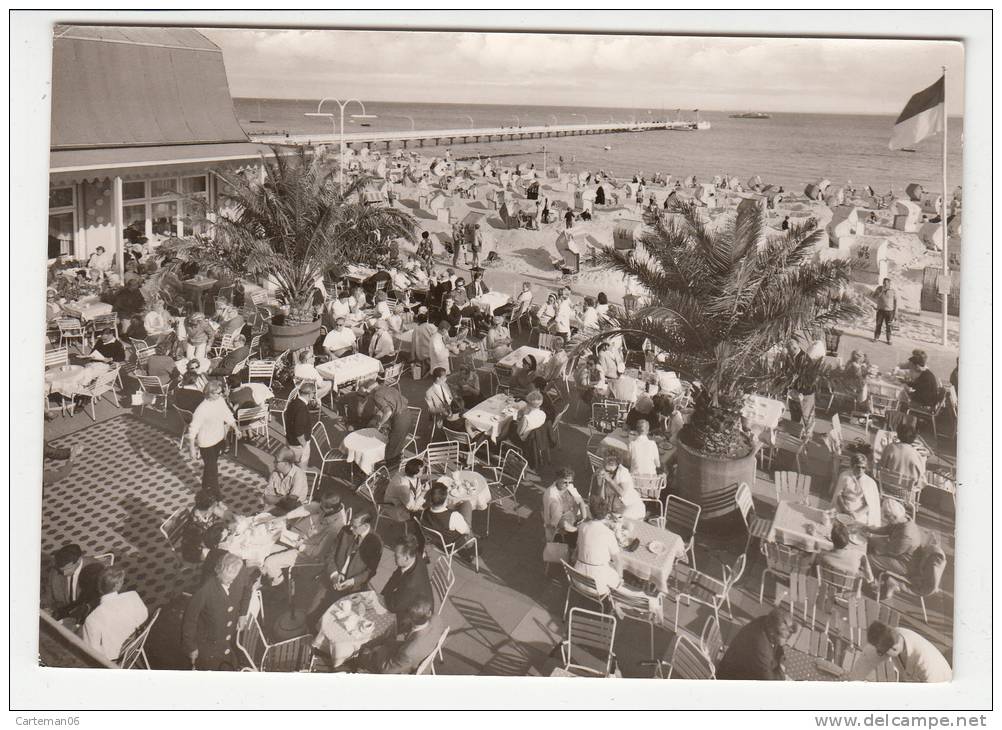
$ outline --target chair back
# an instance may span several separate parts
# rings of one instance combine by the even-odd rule
[[[589,451],[587,453],[588,461],[592,471],[593,475],[600,474],[604,469],[605,460],[604,457]]]
[[[114,368],[102,374],[90,385],[86,389],[87,394],[93,397],[99,396],[112,389],[119,375],[118,368]]]
[[[445,558],[440,556],[436,560],[430,576],[430,580],[436,602],[438,605],[437,613],[440,614],[444,607],[447,598],[455,582],[455,576],[451,566]]]
[[[696,644],[685,635],[679,635],[676,639],[671,656],[668,678],[676,678],[694,680],[700,680],[715,679],[715,668],[710,660]]]
[[[83,334],[83,326],[79,320],[67,317],[57,319],[57,326],[61,336],[72,336],[81,337]]]
[[[749,524],[749,515],[755,512],[754,501],[749,487],[747,483],[741,482],[735,493],[735,504],[747,528]]]
[[[615,617],[575,607],[569,613],[567,648],[565,660],[565,669],[571,670],[576,669],[600,676],[611,676],[614,659],[613,646],[617,622]]]
[[[390,480],[390,476],[389,472],[385,466],[381,466],[368,476],[359,488],[361,495],[367,499],[378,512],[380,502],[382,502],[384,498],[387,486]]]
[[[921,487],[919,482],[905,475],[883,467],[877,467],[876,472],[877,480],[881,495],[898,500],[906,504],[911,510],[913,517],[915,512]]]
[[[384,385],[389,386],[394,386],[398,385],[404,369],[404,363],[399,363],[399,362],[388,366],[384,369],[383,380]]]
[[[221,335],[217,346],[221,351],[228,352],[234,349],[234,339],[237,333],[228,333]]]
[[[817,567],[817,576],[819,583],[823,586],[831,589],[837,593],[854,593],[861,588],[861,578],[859,574],[852,574],[826,566],[818,564]]]
[[[156,348],[151,346],[135,349],[136,361],[139,367],[143,367],[145,368],[149,360],[156,352]]]
[[[248,352],[251,356],[255,355],[259,358],[262,357],[261,348],[261,343],[262,335],[258,334],[259,335],[253,335],[250,341]]]
[[[432,546],[440,550],[446,556],[451,557],[451,553],[445,540],[443,534],[431,527],[422,519],[418,519],[417,523],[421,531],[424,538],[424,542],[425,546]]]
[[[44,360],[44,365],[46,369],[53,367],[65,365],[69,363],[67,346],[45,351]]]
[[[142,375],[135,374],[135,376],[139,383],[142,391],[148,394],[159,397],[167,395],[166,387],[156,376]]]
[[[714,665],[723,653],[724,648],[724,644],[717,616],[709,615],[703,627],[700,637],[700,646],[705,656],[711,661]]]
[[[331,445],[325,424],[319,420],[313,427],[311,433],[311,440],[322,458],[331,452]]]
[[[437,468],[443,473],[453,468],[458,468],[460,456],[460,443],[453,441],[431,443],[426,447],[423,458],[426,470],[432,474]]]
[[[802,572],[808,558],[804,552],[794,547],[771,541],[762,541],[761,548],[766,560],[767,566],[770,571],[784,575],[790,575],[794,573]]]
[[[886,418],[889,411],[896,411],[898,403],[898,397],[879,393],[871,392],[869,396],[870,412],[871,416]]]
[[[251,291],[249,297],[252,304],[256,307],[259,305],[264,305],[267,301],[267,293],[260,289]]]
[[[463,446],[469,447],[471,443],[471,438],[467,432],[463,431],[457,431],[446,426],[442,425],[441,429],[445,436],[454,441]]]
[[[614,402],[604,401],[592,404],[592,416],[589,425],[592,429],[605,433],[609,433],[617,428],[621,421],[621,414],[619,405]]]
[[[153,626],[157,620],[161,612],[162,608],[157,608],[152,615],[123,646],[120,652],[119,657],[116,661],[121,669],[132,669],[136,664],[140,657],[145,657],[144,647],[147,639]],[[146,669],[150,668],[147,663]]]
[[[633,479],[635,487],[642,499],[649,500],[659,500],[662,492],[665,489],[667,477],[662,473],[657,475],[633,475]]]
[[[627,618],[649,623],[658,620],[652,610],[650,599],[647,595],[633,591],[625,591],[619,588],[612,588],[609,597],[615,615],[620,618]]]
[[[505,454],[502,464],[499,476],[499,483],[513,493],[517,490],[523,478],[528,465],[527,460],[519,453],[513,449],[509,449]]]
[[[746,553],[741,553],[736,560],[732,568],[726,565],[722,565],[722,569],[724,580],[725,590],[730,590],[741,578],[746,567],[747,557]]]
[[[561,561],[565,571],[571,590],[591,599],[600,602],[604,600],[608,593],[599,591],[595,579],[575,569],[565,561]]]
[[[272,381],[276,367],[276,361],[272,360],[252,360],[248,362],[248,383],[257,379],[266,380],[270,388]]]
[[[160,531],[168,543],[172,551],[179,554],[182,536],[190,520],[190,512],[187,506],[180,506],[160,525]]]
[[[799,501],[809,499],[811,490],[811,477],[794,471],[775,471],[774,478],[777,500]]]
[[[408,414],[411,419],[411,429],[409,437],[416,440],[422,412],[421,407],[409,406],[407,408]]]
[[[424,675],[430,671],[434,675],[434,660],[437,656],[441,656],[442,650],[450,630],[450,627],[446,626],[440,636],[435,648],[419,665],[415,671],[415,675]]]
[[[689,543],[695,535],[702,508],[697,504],[673,494],[667,496],[665,513],[666,529],[681,536],[684,542]]]
[[[262,671],[264,661],[268,646],[256,615],[251,615],[246,627],[241,631],[237,632],[236,642],[237,646],[243,653],[251,667],[256,671]]]
[[[238,428],[242,430],[267,426],[270,418],[270,407],[266,404],[250,407],[240,409],[236,412],[235,417]]]

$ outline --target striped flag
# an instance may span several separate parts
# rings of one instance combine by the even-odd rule
[[[934,84],[912,96],[899,116],[896,120],[889,146],[891,150],[912,147],[927,136],[942,131],[944,127],[945,103],[945,77],[941,77]]]

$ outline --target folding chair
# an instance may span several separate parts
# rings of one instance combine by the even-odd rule
[[[312,650],[313,635],[307,634],[272,644],[268,643],[260,626],[257,616],[251,616],[245,629],[237,632],[236,643],[252,670],[262,672],[291,672],[304,671],[309,667]]]
[[[224,355],[234,349],[234,340],[237,333],[227,333],[219,336],[217,340],[210,349],[210,356],[215,357]]]
[[[151,669],[145,650],[145,644],[153,626],[156,622],[161,612],[162,608],[157,608],[149,619],[138,629],[136,634],[124,644],[115,662],[121,669],[135,669],[140,659],[146,671]]]
[[[737,509],[743,520],[747,533],[747,539],[744,551],[746,554],[752,539],[765,540],[772,526],[771,521],[758,517],[750,489],[746,483],[741,483],[735,494],[735,501]]]
[[[645,594],[613,587],[610,592],[609,597],[613,613],[619,620],[631,620],[649,626],[649,641],[650,661],[656,661],[654,635],[655,625],[661,625],[663,611],[660,594],[654,598]]]
[[[385,508],[391,505],[383,501],[387,486],[390,480],[390,474],[385,466],[381,466],[369,475],[358,488],[357,492],[371,504],[375,517],[372,528],[374,531],[378,529],[379,519],[385,512]]]
[[[460,445],[465,456],[466,466],[471,469],[475,468],[477,463],[476,454],[486,450],[486,458],[481,461],[486,465],[490,465],[490,452],[489,441],[484,435],[476,438],[472,437],[465,431],[458,431],[448,428],[443,425],[441,429],[444,436]]]
[[[319,456],[322,464],[319,474],[318,481],[322,481],[325,470],[328,464],[335,464],[339,462],[348,463],[347,454],[342,450],[333,446],[330,440],[325,424],[320,421],[313,426],[311,433],[311,441],[315,451]]]
[[[510,394],[513,386],[512,381],[512,375],[510,371],[506,371],[502,369],[496,368],[491,372],[493,387],[493,394],[501,393]]]
[[[660,497],[666,487],[667,475],[660,474],[656,475],[632,475],[635,487],[646,507],[648,516],[646,520],[663,529],[665,525],[665,506]],[[653,517],[651,510],[652,506],[654,510]]]
[[[276,368],[276,361],[272,360],[252,360],[248,362],[247,371],[247,383],[257,380],[262,380],[266,381],[269,388],[271,388]]]
[[[665,528],[669,531],[679,535],[682,539],[689,558],[689,563],[694,569],[696,566],[694,548],[694,541],[701,512],[701,506],[671,493],[665,501]]]
[[[570,597],[573,592],[591,601],[597,603],[603,611],[610,594],[609,590],[599,591],[595,579],[575,569],[565,561],[561,561],[568,580],[568,586],[563,614],[565,621],[568,613]]]
[[[418,524],[425,538],[425,544],[433,546],[442,552],[450,568],[456,551],[472,547],[474,551],[474,560],[475,572],[479,573],[479,550],[477,538],[472,535],[466,536],[462,541],[458,540],[452,543],[446,543],[444,536],[438,531],[419,520]]]
[[[877,481],[881,497],[888,497],[900,501],[910,510],[912,518],[915,518],[922,491],[922,481],[913,479],[903,474],[878,466],[876,470]]]
[[[729,595],[731,590],[743,574],[746,564],[746,554],[740,554],[733,567],[722,565],[722,580],[713,577],[694,568],[689,571],[689,579],[685,587],[684,592],[679,594],[676,609],[675,625],[678,626],[678,610],[684,598],[687,604],[691,601],[704,605],[711,609],[715,618],[719,622],[720,609],[726,605],[728,613],[733,618]]]
[[[437,656],[440,661],[444,660],[442,653],[443,647],[450,631],[450,627],[446,626],[440,636],[435,648],[421,663],[415,671],[415,675],[424,675],[429,673],[435,676],[434,661]]]
[[[265,437],[267,447],[270,448],[270,412],[268,404],[239,409],[235,414],[236,424],[233,443],[234,457],[238,454],[239,441],[249,435],[261,435]]]
[[[455,583],[455,576],[451,566],[445,557],[440,556],[436,560],[431,572],[430,579],[435,599],[438,605],[437,614],[440,615],[450,592]]]
[[[564,665],[561,673],[572,676],[611,677],[615,671],[616,659],[613,649],[617,621],[615,617],[575,607],[570,611],[567,639],[561,643],[561,652]]]
[[[792,575],[803,571],[808,565],[811,556],[794,547],[764,540],[760,544],[761,551],[766,560],[766,566],[761,573],[759,603],[763,603],[764,595],[764,588],[767,575],[772,575],[776,581],[785,581],[788,585]],[[777,590],[776,595],[778,604],[779,594]]]
[[[425,472],[429,477],[435,473],[446,474],[460,470],[460,444],[454,441],[429,443],[424,452],[422,459],[425,465]]]
[[[251,358],[255,356],[260,359],[264,356],[263,355],[261,347],[262,335],[256,334],[251,337],[248,353]]]
[[[527,468],[527,460],[515,450],[508,450],[505,454],[500,467],[486,467],[494,473],[494,478],[489,483],[491,494],[491,500],[488,505],[486,535],[489,536],[491,512],[494,505],[502,502],[507,499],[511,499],[516,509],[518,505],[517,494]]]
[[[141,392],[152,397],[154,402],[148,406],[165,416],[166,418],[167,412],[169,390],[168,386],[164,385],[156,376],[140,375],[136,374],[135,376],[139,383]],[[145,397],[139,411],[141,416],[147,406]]]
[[[594,490],[597,482],[604,471],[605,458],[588,450],[586,453],[591,472],[591,480],[589,486],[589,497]]]
[[[96,403],[99,398],[110,392],[113,396],[111,399],[117,409],[119,405],[115,391],[115,384],[119,377],[117,366],[109,371],[100,375],[93,383],[81,389],[79,395],[90,399],[92,420],[96,421]]]
[[[891,430],[892,428],[888,421],[894,419],[889,419],[889,414],[896,413],[899,401],[898,397],[886,395],[881,393],[869,393],[869,411],[865,421],[866,430],[869,431],[871,418],[883,419],[885,423],[885,427]]]

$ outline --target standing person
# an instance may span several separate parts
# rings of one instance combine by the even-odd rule
[[[235,637],[243,622],[243,617],[249,603],[250,593],[246,585],[246,576],[242,574],[243,562],[240,558],[230,553],[225,553],[216,566],[214,579],[207,580],[192,596],[185,611],[182,626],[182,648],[190,658],[192,667],[199,670],[235,670],[239,663],[236,657]]]
[[[571,229],[573,226],[574,218],[574,214],[572,209],[568,208],[564,216],[565,226],[566,229]]]
[[[440,369],[444,370],[447,375],[450,371],[449,357],[450,353],[446,344],[450,329],[448,321],[442,320],[437,329],[431,336],[429,340],[429,350],[428,355],[430,367],[433,371]]]
[[[629,451],[630,470],[633,475],[644,476],[656,476],[662,469],[660,452],[656,443],[649,437],[650,425],[646,419],[639,419],[636,423],[636,435],[630,442],[628,447]]]
[[[480,253],[483,248],[484,244],[483,232],[481,228],[480,224],[475,224],[473,234],[470,243],[470,247],[472,254],[472,269],[477,270],[480,265]]]
[[[910,629],[889,626],[879,621],[874,621],[867,629],[867,645],[856,662],[849,677],[850,682],[870,679],[879,663],[885,660],[892,661],[900,672],[902,681],[933,682],[949,682],[952,678],[952,669],[940,651],[928,640]]]
[[[716,670],[716,679],[721,680],[776,680],[781,681],[787,678],[783,667],[784,647],[794,633],[796,627],[792,615],[780,608],[775,608],[768,614],[752,620],[739,630],[728,647]]]
[[[789,216],[785,216],[785,217],[781,225],[781,230],[785,231],[789,230],[790,226],[790,221]]]
[[[315,400],[316,386],[312,381],[305,381],[299,387],[297,397],[288,403],[284,416],[287,443],[293,453],[297,463],[302,468],[308,467],[311,453],[310,439],[314,421],[309,409],[310,404]]]
[[[897,303],[897,297],[889,278],[885,278],[882,284],[873,292],[872,297],[876,303],[876,321],[873,339],[875,343],[879,338],[882,326],[885,328],[887,344],[891,345],[892,323],[896,317]]]
[[[465,252],[466,240],[466,233],[465,228],[461,223],[453,229],[453,258],[452,262],[454,267],[458,267],[460,254],[462,253],[465,262],[466,257]]]
[[[410,431],[411,423],[407,399],[395,388],[373,381],[366,389],[367,397],[366,410],[374,413],[369,426],[388,431],[388,439],[384,457],[387,468],[392,472],[399,466],[401,455]]]
[[[121,567],[113,566],[105,569],[98,580],[98,585],[101,596],[99,605],[88,615],[83,624],[81,638],[98,653],[102,655],[109,661],[117,660],[126,641],[146,620],[149,615],[148,609],[136,591],[121,592],[124,583],[125,573]]]
[[[565,341],[570,338],[571,332],[571,322],[573,315],[573,309],[570,298],[564,292],[560,292],[552,328],[553,334],[560,335]]]
[[[201,455],[203,462],[202,488],[219,493],[218,468],[218,457],[225,448],[227,433],[236,427],[236,421],[223,396],[223,388],[221,382],[212,380],[205,387],[205,398],[194,411],[188,433],[190,455],[193,460],[196,456],[196,449]]]
[[[417,258],[421,261],[424,268],[430,278],[433,270],[433,244],[428,231],[423,231],[416,252]]]

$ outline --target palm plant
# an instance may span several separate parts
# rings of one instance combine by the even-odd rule
[[[851,262],[843,260],[814,262],[813,252],[821,236],[815,221],[793,225],[782,236],[766,236],[763,210],[755,204],[741,205],[736,213],[712,228],[700,218],[700,209],[694,202],[677,200],[667,213],[653,212],[645,219],[648,227],[636,251],[602,250],[599,264],[621,272],[645,291],[647,303],[635,311],[616,316],[608,330],[577,344],[580,352],[614,335],[644,336],[665,353],[666,363],[696,383],[692,417],[680,437],[689,447],[706,456],[735,457],[747,455],[750,445],[741,428],[741,412],[745,393],[793,382],[796,372],[785,376],[768,367],[766,355],[773,346],[793,339],[816,338],[825,328],[862,312],[849,290]]]
[[[387,255],[389,242],[399,237],[413,239],[414,221],[408,213],[386,205],[362,203],[362,191],[368,181],[362,176],[341,190],[336,181],[335,168],[318,156],[309,156],[303,147],[295,154],[282,154],[273,149],[272,159],[264,159],[265,172],[264,181],[238,174],[217,173],[227,190],[229,205],[210,216],[209,234],[164,242],[158,252],[167,272],[173,272],[186,263],[194,263],[209,275],[242,278],[269,277],[276,282],[279,294],[290,307],[287,324],[306,324],[316,319],[312,304],[314,284],[330,272],[343,272],[348,264],[376,265]]]

